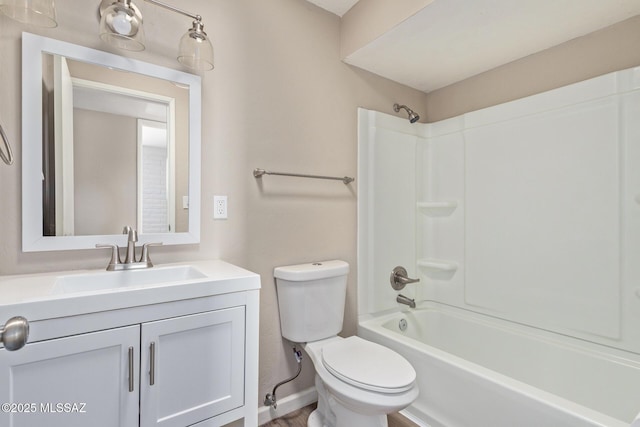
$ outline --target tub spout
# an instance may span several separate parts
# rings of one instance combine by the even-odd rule
[[[415,300],[413,299],[411,299],[401,294],[399,294],[396,299],[397,302],[403,304],[407,305],[411,308],[415,308],[416,306]]]

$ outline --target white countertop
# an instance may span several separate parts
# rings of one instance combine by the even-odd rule
[[[160,303],[258,289],[260,288],[260,278],[257,274],[220,260],[187,262],[157,265],[151,268],[157,272],[177,266],[190,266],[201,272],[203,277],[149,284],[121,286],[117,288],[60,293],[59,282],[61,278],[76,276],[85,276],[89,284],[92,275],[119,274],[123,272],[107,272],[103,270],[79,270],[7,276],[0,276],[0,324],[14,316],[23,316],[31,322],[35,321]]]

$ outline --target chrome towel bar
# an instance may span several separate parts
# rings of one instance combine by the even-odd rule
[[[289,173],[275,172],[264,170],[265,169],[256,168],[253,172],[254,178],[260,178],[264,175],[273,175],[286,176],[307,178],[320,179],[333,180],[337,180],[341,181],[345,184],[348,184],[356,180],[352,177],[345,176],[343,177],[337,177],[314,175],[303,174]]]

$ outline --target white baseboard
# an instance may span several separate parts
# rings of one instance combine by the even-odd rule
[[[314,386],[297,393],[292,394],[277,400],[277,409],[274,410],[272,407],[261,406],[258,411],[258,425],[262,425],[272,420],[302,408],[317,401],[317,393]]]

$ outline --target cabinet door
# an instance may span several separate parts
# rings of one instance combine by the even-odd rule
[[[148,323],[142,325],[141,398],[140,418],[142,427],[158,426],[169,427],[187,426],[240,406],[244,405],[244,373],[245,307],[237,307]]]
[[[0,404],[4,404],[0,411],[0,425],[10,427],[133,427],[138,425],[138,371],[140,326],[133,326],[28,344],[20,350],[12,352],[0,349]],[[129,375],[133,375],[134,391],[129,391]],[[135,372],[129,372],[130,351]]]

